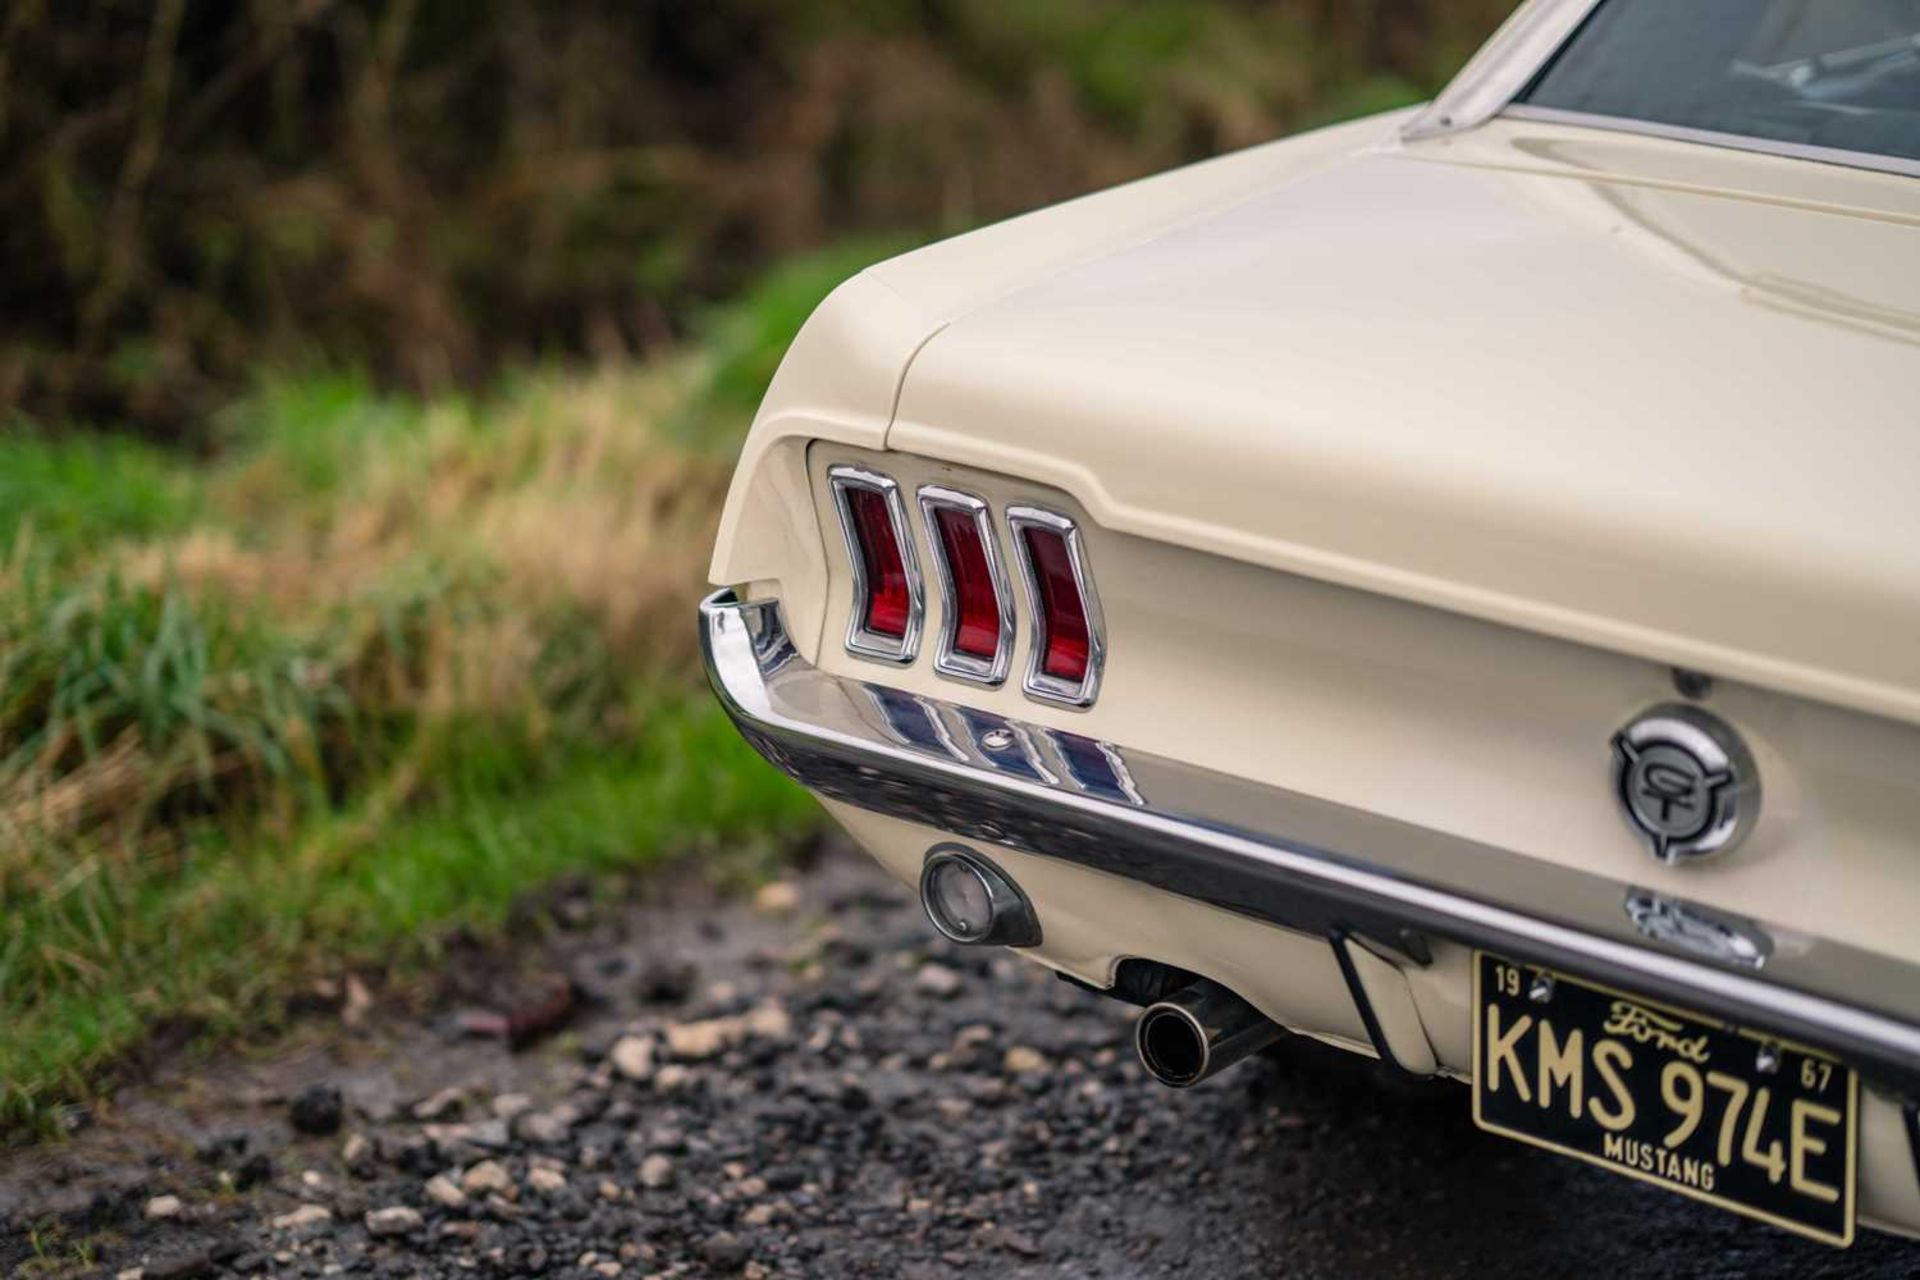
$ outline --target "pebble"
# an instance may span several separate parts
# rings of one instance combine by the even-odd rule
[[[256,1151],[233,1168],[220,1170],[220,1181],[222,1185],[231,1187],[237,1191],[246,1191],[258,1186],[273,1176],[273,1157],[262,1151]]]
[[[514,1132],[524,1140],[541,1145],[554,1145],[564,1141],[579,1118],[579,1112],[569,1104],[562,1104],[546,1111],[530,1111],[517,1117],[513,1125]]]
[[[492,1114],[499,1120],[508,1121],[533,1107],[533,1100],[528,1095],[521,1093],[505,1093],[496,1096],[491,1103]]]
[[[718,1056],[739,1036],[740,1026],[736,1019],[723,1018],[696,1022],[674,1024],[665,1028],[668,1049],[675,1058],[688,1061],[701,1061]]]
[[[145,1280],[193,1280],[214,1274],[215,1264],[209,1252],[205,1249],[163,1257],[148,1264],[144,1269]]]
[[[371,1178],[376,1172],[374,1144],[363,1134],[355,1133],[347,1138],[342,1147],[341,1154],[342,1163],[357,1177]]]
[[[328,1084],[314,1084],[303,1089],[292,1098],[289,1107],[289,1120],[296,1131],[312,1136],[330,1136],[338,1131],[341,1126],[344,1108],[342,1096],[338,1088]]]
[[[528,1170],[527,1183],[533,1190],[549,1195],[565,1189],[568,1184],[565,1175],[555,1170],[547,1168],[535,1168]]]
[[[988,1247],[997,1247],[1030,1258],[1039,1256],[1040,1250],[1028,1237],[1016,1231],[1001,1226],[990,1229],[981,1242]]]
[[[152,1198],[146,1203],[143,1216],[149,1221],[161,1221],[176,1218],[183,1212],[184,1206],[180,1198],[174,1195],[160,1195]]]
[[[461,1188],[470,1195],[505,1194],[512,1190],[514,1185],[512,1177],[504,1166],[497,1161],[485,1160],[474,1165],[466,1170],[461,1179]]]
[[[467,1204],[467,1195],[455,1181],[443,1173],[430,1178],[424,1186],[424,1193],[429,1200],[436,1204],[449,1209],[461,1209]]]
[[[401,1204],[368,1211],[364,1220],[367,1231],[372,1236],[386,1238],[409,1235],[423,1227],[422,1215],[415,1209]]]
[[[457,1117],[464,1108],[466,1095],[464,1090],[450,1087],[442,1090],[417,1103],[412,1110],[414,1118],[424,1121],[436,1121]]]
[[[933,962],[928,962],[920,967],[915,978],[915,986],[917,990],[940,999],[950,999],[959,993],[963,985],[961,977],[949,967]]]
[[[745,1245],[731,1233],[722,1232],[709,1237],[701,1246],[701,1254],[709,1266],[718,1271],[727,1272],[740,1270],[748,1260],[748,1251]]]
[[[643,965],[636,985],[637,993],[645,1003],[657,1005],[675,1005],[684,1002],[692,992],[698,978],[698,967],[683,961],[670,961],[654,959]]]
[[[655,1067],[654,1058],[654,1042],[649,1038],[629,1035],[623,1037],[615,1043],[609,1054],[609,1059],[615,1071],[623,1078],[634,1081],[645,1081],[653,1075]]]
[[[674,1164],[667,1156],[657,1153],[645,1157],[640,1164],[638,1175],[641,1185],[649,1189],[662,1189],[671,1185],[675,1176]]]
[[[745,1035],[769,1041],[784,1041],[792,1037],[792,1022],[783,1005],[775,1000],[767,1000],[753,1007],[739,1020]]]
[[[1008,1075],[1024,1075],[1041,1073],[1049,1069],[1048,1060],[1038,1051],[1028,1046],[1017,1045],[1007,1048],[1003,1058],[1003,1068]]]
[[[798,887],[792,881],[776,880],[761,887],[755,895],[754,908],[763,915],[774,916],[789,915],[799,908],[801,899]]]
[[[333,1215],[327,1207],[315,1204],[304,1204],[289,1212],[272,1218],[270,1224],[273,1229],[295,1231],[313,1229],[331,1223]]]

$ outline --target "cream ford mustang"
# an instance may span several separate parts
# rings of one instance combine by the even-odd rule
[[[1860,1222],[1920,1231],[1920,132],[1920,1],[1908,0],[1532,0],[1432,105],[1274,143],[1017,219],[879,264],[840,287],[805,326],[752,428],[725,511],[701,623],[714,687],[745,735],[920,895],[934,927],[961,943],[1012,947],[1081,985],[1142,1006],[1136,1044],[1152,1076],[1191,1086],[1289,1031],[1465,1085],[1480,1126],[1841,1245]]]

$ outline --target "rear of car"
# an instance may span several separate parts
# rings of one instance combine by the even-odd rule
[[[1142,1060],[1167,1083],[1196,1084],[1286,1030],[1469,1086],[1483,1126],[1840,1244],[1859,1220],[1920,1230],[1913,1103],[1920,1082],[1920,514],[1912,393],[1920,342],[1920,136],[1913,4],[1532,3],[1433,106],[1281,142],[1020,219],[880,265],[842,287],[803,331],[761,410],[730,496],[702,621],[714,685],[743,731],[926,901],[933,925],[960,942],[1012,946],[1082,985],[1140,1004]],[[1665,80],[1629,74],[1657,47]]]

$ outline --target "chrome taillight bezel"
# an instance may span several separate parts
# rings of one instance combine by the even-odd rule
[[[861,467],[843,464],[829,467],[828,477],[848,559],[852,590],[844,648],[854,656],[895,665],[909,665],[917,657],[924,625],[925,605],[924,586],[908,514],[900,486],[890,476]],[[897,638],[869,630],[865,624],[869,591],[866,564],[848,497],[849,491],[857,489],[879,493],[885,502],[908,590],[908,613],[903,636]]]
[[[1079,524],[1068,516],[1035,505],[1015,504],[1006,507],[1006,518],[1016,560],[1019,565],[1029,617],[1029,654],[1022,682],[1023,691],[1032,698],[1075,709],[1089,708],[1098,696],[1104,665],[1106,646],[1104,623]],[[1024,533],[1034,527],[1062,536],[1086,623],[1088,638],[1087,668],[1084,677],[1076,683],[1045,672],[1047,623],[1044,599]]]
[[[1010,672],[1015,644],[1014,602],[988,503],[972,494],[929,483],[917,489],[925,534],[941,591],[942,617],[934,645],[934,667],[937,674],[988,687],[1002,686]],[[998,633],[994,657],[990,662],[956,648],[961,612],[958,585],[940,532],[937,513],[942,510],[956,511],[968,516],[982,545],[998,613]]]

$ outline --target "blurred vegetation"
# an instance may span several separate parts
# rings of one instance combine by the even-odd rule
[[[703,301],[729,296],[775,261],[851,234],[937,234],[1309,125],[1407,101],[1434,89],[1511,5],[1511,0],[607,0],[558,5],[532,0],[14,0],[0,17],[0,266],[9,294],[0,349],[0,410],[189,437],[261,367],[365,370],[378,385],[421,392],[473,386],[510,361],[655,352],[685,333]]]
[[[843,251],[791,265],[711,321],[710,354],[585,375],[525,374],[478,396],[389,396],[354,378],[312,377],[263,384],[220,416],[212,461],[133,441],[17,430],[0,436],[0,915],[0,1131],[40,1126],[162,1025],[216,1035],[274,1025],[297,978],[365,966],[392,974],[433,956],[450,928],[498,929],[518,896],[563,874],[622,872],[665,853],[731,850],[737,867],[812,829],[818,813],[802,793],[753,757],[700,685],[692,615],[744,405],[795,321],[859,261]]]
[[[519,896],[562,873],[623,871],[674,850],[771,849],[816,821],[806,797],[752,757],[700,686],[691,619],[734,447],[794,331],[839,279],[916,241],[1221,150],[1414,99],[1437,87],[1511,5],[1509,0],[745,0],[390,0],[13,0],[0,20],[0,541],[0,1131],[42,1126],[165,1026],[221,1035],[276,1025],[298,980],[357,968],[397,975],[434,956],[453,926],[498,929]]]

